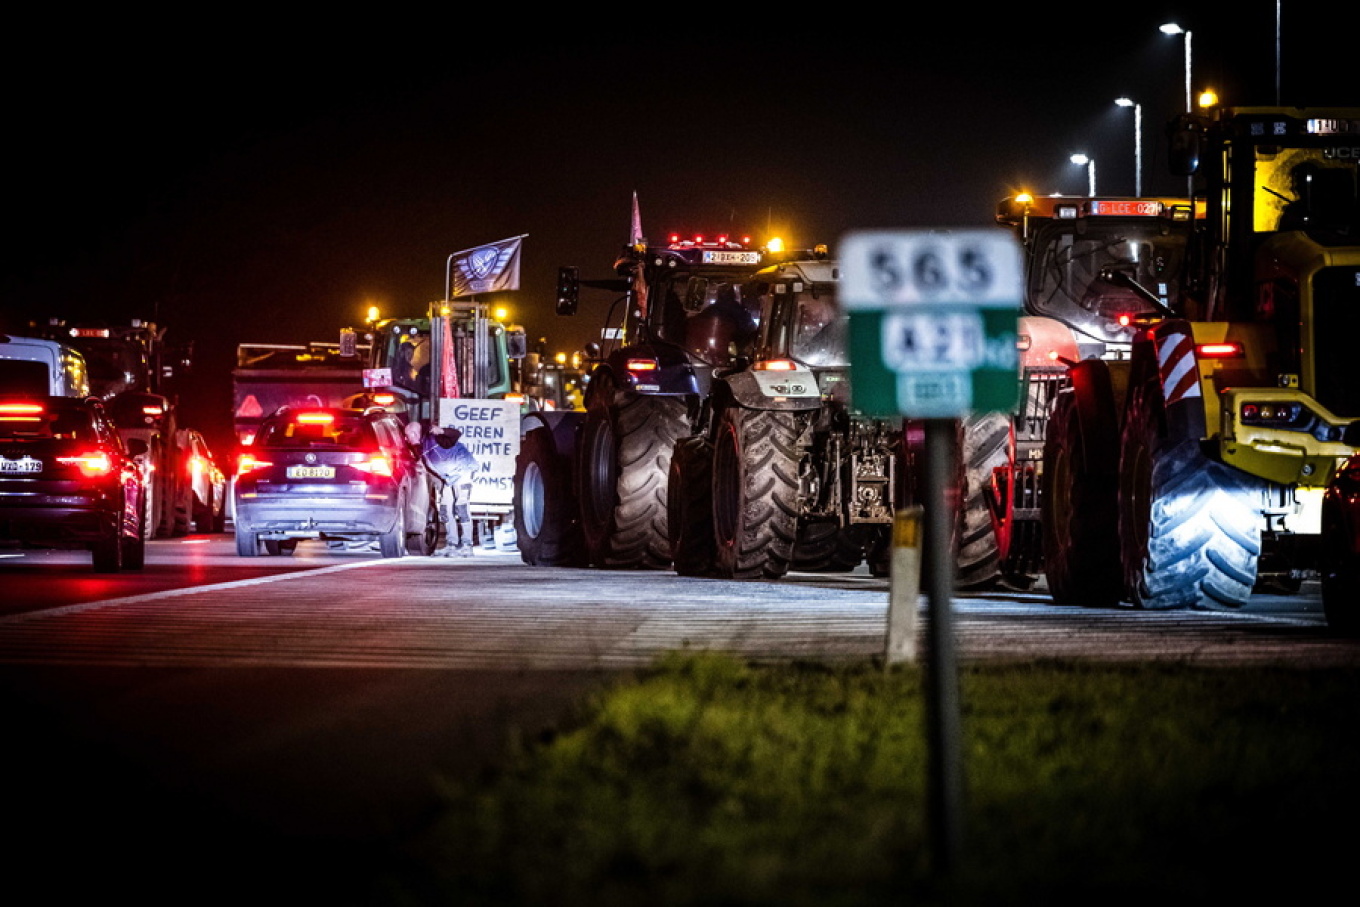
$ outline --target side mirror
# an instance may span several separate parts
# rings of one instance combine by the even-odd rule
[[[149,450],[149,445],[144,439],[138,438],[131,438],[126,443],[127,453],[134,458],[144,456]]]
[[[506,330],[507,357],[511,359],[524,359],[527,355],[527,339],[525,331],[521,328]]]

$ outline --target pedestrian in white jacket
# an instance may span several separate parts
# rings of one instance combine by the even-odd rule
[[[422,447],[423,459],[440,484],[438,496],[441,518],[445,526],[445,545],[439,554],[444,557],[471,556],[473,552],[473,534],[469,507],[473,475],[478,468],[478,462],[469,449],[460,442],[461,430],[449,427],[435,427],[427,434]]]

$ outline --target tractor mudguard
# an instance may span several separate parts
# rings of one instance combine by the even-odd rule
[[[820,409],[822,402],[816,380],[811,372],[804,370],[782,371],[753,370],[739,372],[726,376],[723,381],[735,402],[745,409],[780,411],[806,411]]]

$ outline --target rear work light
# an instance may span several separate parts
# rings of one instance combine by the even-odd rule
[[[57,457],[58,462],[68,466],[76,466],[84,476],[95,477],[107,475],[113,469],[113,463],[109,456],[101,451],[72,456],[61,456]]]
[[[755,364],[754,368],[758,370],[781,371],[792,371],[797,369],[797,363],[790,359],[772,359]]]

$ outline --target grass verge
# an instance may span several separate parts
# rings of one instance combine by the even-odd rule
[[[964,797],[960,859],[944,872],[933,859],[921,670],[826,664],[756,665],[723,656],[697,655],[668,658],[645,676],[600,693],[567,728],[517,747],[492,775],[450,788],[443,816],[400,853],[401,866],[378,884],[371,900],[394,904],[817,905],[1073,902],[1190,902],[1227,896],[1308,898],[1345,880],[1360,843],[1354,824],[1360,802],[1360,671],[1042,662],[964,667],[961,674]]]

